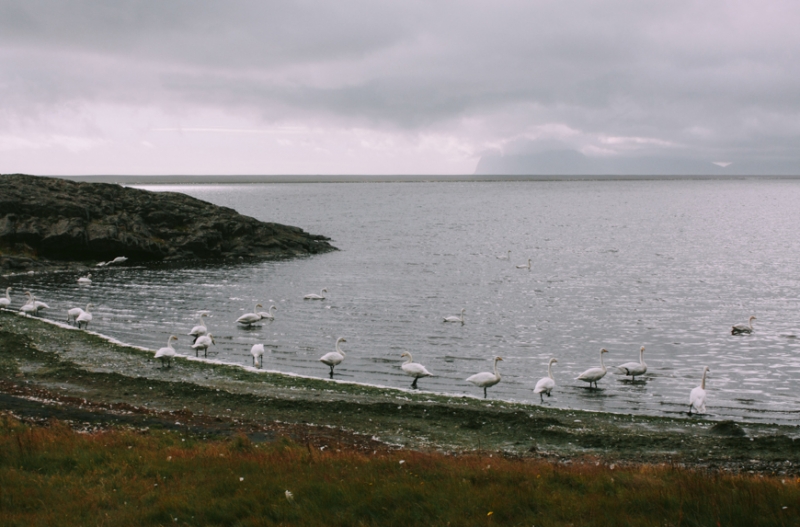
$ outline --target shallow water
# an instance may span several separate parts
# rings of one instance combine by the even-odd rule
[[[799,269],[800,181],[754,180],[728,181],[605,181],[425,183],[368,183],[154,186],[149,190],[183,192],[264,220],[299,226],[331,237],[339,252],[291,260],[179,268],[168,267],[97,269],[91,286],[79,286],[72,274],[12,278],[15,308],[21,303],[21,288],[28,288],[53,308],[43,316],[65,319],[67,308],[93,302],[96,306],[92,329],[130,343],[156,349],[165,345],[169,334],[179,334],[178,352],[194,354],[188,334],[200,309],[212,312],[206,321],[216,340],[208,356],[243,365],[252,364],[249,347],[258,341],[267,345],[265,368],[324,378],[329,370],[317,358],[332,350],[337,336],[346,336],[347,359],[336,370],[337,379],[408,388],[410,380],[400,369],[400,353],[407,350],[437,376],[418,381],[422,390],[482,396],[482,391],[463,380],[474,373],[491,370],[493,356],[500,355],[502,382],[489,390],[489,398],[539,403],[532,390],[553,356],[557,387],[547,405],[591,410],[668,415],[687,411],[689,391],[699,384],[703,365],[709,365],[708,417],[794,423],[800,416]],[[574,379],[582,370],[599,365],[599,348],[607,348],[606,365],[635,361],[643,344],[649,373],[634,385],[610,370],[597,391]],[[277,306],[276,320],[252,329],[236,328],[235,319],[258,303]],[[751,314],[757,316],[754,335],[730,336],[730,325],[745,322]],[[441,319],[465,308],[465,324],[444,324]],[[328,287],[325,301],[303,301],[302,296]],[[511,263],[495,258],[511,249]],[[516,269],[531,257],[532,270]]]

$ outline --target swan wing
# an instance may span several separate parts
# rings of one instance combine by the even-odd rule
[[[207,334],[207,328],[208,327],[199,325],[194,327],[193,327],[191,331],[187,334],[189,335],[194,336],[199,336]]]
[[[166,347],[158,349],[155,355],[155,358],[167,357],[171,357],[175,356],[175,351],[173,348],[169,347]]]
[[[402,369],[406,374],[417,377],[421,377],[432,376],[432,374],[422,365],[418,363],[408,363],[401,366]]]
[[[465,380],[479,387],[490,386],[494,384],[499,381],[493,373],[487,372],[483,372],[476,374],[469,377]]]
[[[690,404],[700,413],[705,413],[705,407],[706,391],[700,387],[696,387],[691,391],[690,396]]]
[[[344,356],[343,356],[337,352],[329,352],[321,357],[319,360],[324,363],[328,365],[338,365],[344,360]]]
[[[536,385],[534,389],[534,393],[540,393],[544,392],[549,393],[555,386],[554,380],[548,377],[546,377],[539,380]]]
[[[248,324],[259,321],[261,318],[259,314],[253,313],[248,313],[243,315],[236,320],[237,323]]]
[[[606,370],[599,368],[590,368],[579,375],[577,378],[579,380],[590,382],[596,381],[604,377],[606,373]]]

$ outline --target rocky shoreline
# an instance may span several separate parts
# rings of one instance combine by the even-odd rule
[[[325,236],[310,234],[296,227],[264,222],[183,194],[171,192],[153,192],[106,183],[86,183],[46,177],[13,174],[0,176],[0,270],[15,271],[74,269],[125,256],[130,264],[167,261],[183,261],[294,257],[336,250]]]
[[[663,464],[713,471],[744,472],[800,476],[800,428],[793,426],[707,421],[701,417],[677,418],[599,413],[368,386],[260,371],[178,357],[172,369],[161,369],[149,351],[113,343],[90,332],[70,329],[7,311],[0,311],[0,408],[32,421],[54,418],[74,421],[76,427],[141,426],[175,427],[206,437],[243,433],[255,440],[269,440],[279,428],[295,438],[336,437],[336,442],[371,448],[400,448],[465,453],[478,451],[506,456],[542,458],[562,463],[584,460],[610,465]]]

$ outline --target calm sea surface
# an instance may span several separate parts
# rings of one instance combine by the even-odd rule
[[[290,260],[180,269],[161,267],[97,270],[92,286],[78,286],[75,275],[15,277],[11,286],[28,288],[53,308],[44,316],[60,320],[68,307],[96,304],[93,330],[152,349],[164,346],[170,333],[179,334],[178,352],[194,354],[188,334],[200,310],[210,310],[207,324],[217,340],[208,357],[236,364],[251,365],[250,346],[258,341],[267,345],[265,368],[327,379],[328,368],[317,359],[333,349],[336,337],[345,336],[346,361],[335,370],[339,380],[405,388],[411,381],[400,369],[400,354],[407,350],[437,376],[419,380],[423,390],[482,397],[482,391],[464,380],[474,373],[491,370],[493,356],[500,356],[501,384],[489,389],[489,398],[540,404],[533,385],[546,374],[549,357],[559,359],[554,371],[557,386],[547,406],[670,416],[688,410],[688,392],[699,384],[703,366],[709,365],[708,410],[709,418],[796,423],[800,411],[800,181],[754,180],[728,181],[634,181],[272,184],[185,186],[151,186],[149,190],[182,192],[263,220],[299,226],[310,232],[330,236],[339,252]],[[593,391],[575,377],[586,368],[599,366],[599,349],[607,347],[606,366],[637,360],[640,346],[645,346],[648,371],[642,382],[629,383],[611,370]],[[258,303],[278,306],[275,321],[249,330],[236,327],[235,319]],[[753,335],[730,336],[731,325],[745,322],[750,315],[758,316]],[[465,325],[443,323],[443,317],[456,314],[466,308]],[[328,288],[325,301],[303,301],[303,295]],[[511,262],[496,259],[510,249]],[[531,258],[531,269],[516,269]]]

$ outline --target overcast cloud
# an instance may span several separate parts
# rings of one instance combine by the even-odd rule
[[[800,2],[688,1],[657,2],[629,1],[312,1],[14,1],[0,0],[0,173],[75,174],[421,174],[472,173],[482,155],[530,155],[551,150],[575,149],[590,158],[615,159],[646,156],[737,163],[764,161],[798,166],[800,137]]]

